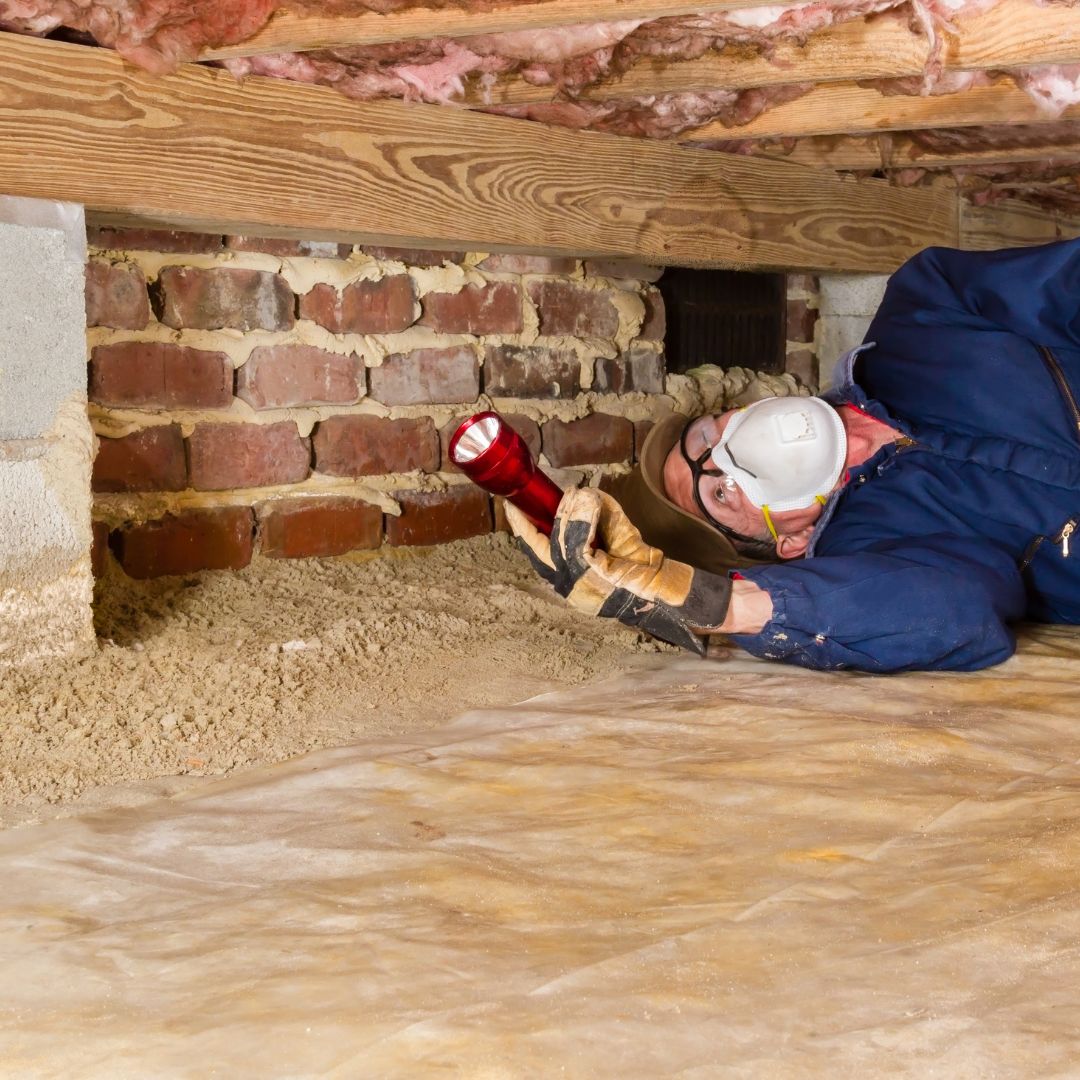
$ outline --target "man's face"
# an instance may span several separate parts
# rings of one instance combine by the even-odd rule
[[[698,483],[698,493],[710,517],[734,532],[771,543],[771,537],[762,511],[751,503],[736,483],[728,477],[714,474],[715,466],[709,461],[706,466],[709,471],[701,476]],[[663,470],[663,478],[666,494],[676,505],[699,518],[708,521],[694,497],[692,472],[677,442],[668,455]],[[735,410],[704,416],[693,421],[687,429],[685,439],[686,450],[691,459],[697,459],[718,442]]]

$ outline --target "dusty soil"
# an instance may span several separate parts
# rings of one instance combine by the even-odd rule
[[[578,615],[547,591],[506,536],[499,535],[428,549],[400,549],[376,556],[304,561],[259,560],[246,570],[136,583],[114,568],[96,589],[99,651],[88,659],[63,663],[55,660],[7,673],[0,684],[0,826],[29,822],[88,808],[137,802],[252,765],[282,760],[314,749],[439,725],[471,707],[505,704],[628,668],[641,653],[667,649],[617,624]]]

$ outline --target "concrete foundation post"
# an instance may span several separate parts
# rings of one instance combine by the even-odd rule
[[[833,372],[837,359],[846,352],[861,343],[883,297],[888,275],[866,274],[849,275],[821,274],[820,279],[820,312],[816,330],[816,349],[819,360],[820,384],[823,389],[831,387]]]
[[[86,250],[84,215],[80,206],[0,196],[0,668],[47,657],[79,653],[93,648],[90,477],[95,440],[87,417],[84,285]]]

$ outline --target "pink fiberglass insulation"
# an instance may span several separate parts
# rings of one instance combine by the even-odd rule
[[[1003,75],[1010,77],[1051,117],[1059,115],[1067,108],[1080,102],[1080,65],[1048,65],[1034,67],[976,71],[944,71],[931,81],[922,76],[893,79],[860,80],[858,85],[875,89],[886,95],[939,95],[963,92],[973,87],[987,86]]]
[[[443,38],[327,50],[303,54],[285,54],[225,60],[224,65],[238,78],[253,74],[332,86],[351,97],[362,99],[397,96],[444,103],[463,96],[466,78],[477,75],[490,76],[515,70],[543,85],[555,81],[558,68],[576,61],[579,74],[592,67],[594,81],[608,70],[613,47],[641,24],[641,19],[617,22],[471,37],[458,40]]]
[[[929,61],[922,75],[896,80],[879,80],[869,83],[884,92],[906,94],[953,93],[992,81],[991,73],[945,71],[942,64],[941,30],[953,28],[956,16],[991,7],[997,0],[811,0],[800,5],[764,7],[695,16],[562,27],[555,29],[419,42],[387,52],[382,45],[311,54],[298,63],[286,56],[228,61],[226,65],[238,76],[255,73],[326,83],[356,98],[400,96],[447,103],[463,96],[468,78],[485,80],[515,72],[531,84],[552,86],[552,101],[521,106],[492,107],[491,111],[560,126],[658,138],[670,137],[713,120],[730,125],[743,124],[768,107],[806,93],[804,84],[763,89],[653,95],[617,100],[582,100],[581,92],[645,59],[691,59],[728,45],[756,48],[766,56],[780,39],[800,41],[824,27],[870,15],[905,19],[930,41]],[[1071,71],[1056,68],[1009,72],[1052,115],[1080,98],[1079,81]]]
[[[266,56],[228,60],[224,65],[238,77],[255,74],[329,85],[357,99],[395,96],[447,103],[463,96],[468,78],[490,79],[513,71],[532,84],[551,86],[553,101],[521,106],[493,107],[491,111],[556,125],[659,138],[669,137],[716,119],[732,125],[746,122],[766,108],[806,93],[806,85],[646,96],[608,101],[581,101],[582,91],[646,58],[672,60],[698,57],[711,50],[734,44],[768,53],[779,39],[802,40],[817,30],[849,20],[882,13],[905,19],[931,39],[931,66],[941,76],[938,54],[941,28],[950,27],[956,14],[990,6],[995,0],[813,0],[793,6],[773,6],[648,21],[633,20],[447,40],[438,39],[398,45],[345,48],[301,55]],[[929,76],[902,88],[901,92],[925,92]]]
[[[155,73],[171,71],[181,62],[193,59],[205,47],[238,43],[254,35],[266,22],[276,5],[274,0],[88,0],[0,0],[0,30],[43,35],[62,27],[89,35],[98,43],[115,49],[128,60]]]
[[[781,102],[793,100],[812,89],[811,84],[785,84],[780,86],[734,91],[723,90],[706,93],[686,93],[618,99],[602,102],[578,100],[494,108],[490,111],[565,127],[652,138],[668,138],[716,119],[729,126],[748,123],[766,109]]]
[[[951,25],[956,14],[992,4],[996,0],[809,0],[800,4],[770,6],[698,16],[588,24],[466,38],[452,42],[441,38],[409,45],[412,56],[376,47],[333,50],[291,59],[285,56],[229,61],[225,65],[237,75],[258,74],[332,85],[355,97],[407,96],[443,102],[462,95],[466,77],[516,71],[533,83],[552,86],[563,96],[576,97],[581,90],[645,57],[675,59],[696,57],[729,44],[751,45],[766,52],[779,38],[800,39],[824,27],[875,13],[894,11],[927,34],[936,56],[940,29]],[[194,56],[203,45],[232,43],[253,35],[265,22],[275,0],[204,0],[183,4],[176,0],[0,0],[0,26],[40,34],[62,26],[84,32],[139,64],[160,72]],[[310,2],[291,0],[291,10],[323,15],[395,10],[409,6],[444,7],[440,0],[337,0]],[[710,94],[700,103],[685,93],[678,100],[694,116],[705,115]],[[474,2],[461,5],[479,9],[489,4]],[[666,131],[670,123],[652,125]]]
[[[1014,73],[1017,82],[1050,114],[1058,115],[1067,107],[1080,103],[1080,65],[1054,65],[1052,66],[1023,69]]]
[[[473,74],[495,74],[513,69],[513,63],[497,57],[480,56],[448,39],[433,39],[428,41],[393,43],[362,48],[346,48],[305,53],[289,53],[230,59],[222,64],[238,78],[254,75],[328,86],[350,97],[361,100],[398,97],[435,102],[448,102],[464,94],[464,80]]]
[[[238,77],[254,74],[327,85],[355,98],[405,97],[443,103],[462,98],[468,78],[490,79],[514,71],[533,84],[552,86],[554,102],[500,110],[542,122],[663,138],[715,119],[737,125],[774,103],[804,93],[804,88],[671,94],[614,102],[576,102],[583,90],[645,58],[677,60],[696,57],[732,44],[756,48],[766,55],[779,39],[801,40],[818,30],[852,19],[884,14],[906,19],[931,42],[930,58],[923,76],[873,84],[888,93],[952,92],[983,79],[983,75],[942,73],[940,31],[953,27],[957,16],[993,6],[996,0],[805,0],[801,3],[650,20],[627,20],[452,39],[429,40],[229,60],[223,64]],[[207,46],[239,42],[260,30],[276,0],[25,0],[0,0],[0,27],[43,34],[62,26],[87,34],[155,72],[169,70]],[[1013,73],[1019,82],[1052,113],[1080,100],[1080,69],[1055,68]],[[288,7],[300,13],[346,16],[367,11],[387,12],[411,6],[443,7],[453,0],[295,0]],[[461,6],[479,9],[490,6],[491,0],[461,0]]]

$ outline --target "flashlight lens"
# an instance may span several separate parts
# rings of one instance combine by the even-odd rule
[[[452,454],[455,464],[459,465],[471,461],[490,448],[498,434],[500,423],[498,417],[488,416],[471,425],[461,434],[453,448]]]

